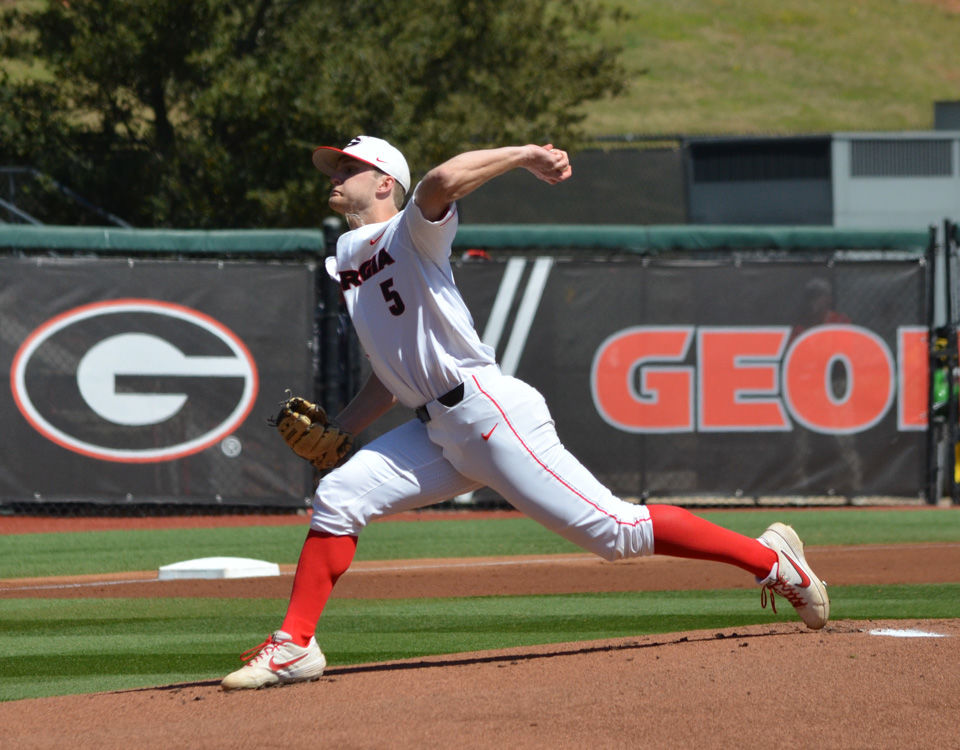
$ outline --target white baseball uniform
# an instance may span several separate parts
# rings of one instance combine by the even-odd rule
[[[454,203],[436,223],[426,220],[412,197],[404,210],[386,222],[364,226],[342,235],[335,256],[327,259],[327,270],[338,282],[359,339],[379,380],[406,406],[417,409],[418,417],[377,438],[320,481],[313,502],[312,529],[336,535],[357,535],[372,519],[441,502],[489,485],[517,509],[561,536],[608,560],[654,553],[652,530],[648,508],[619,500],[561,445],[543,396],[528,384],[500,373],[492,349],[481,342],[470,314],[454,282],[449,256],[459,221]]]

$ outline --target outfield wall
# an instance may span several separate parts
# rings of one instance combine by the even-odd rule
[[[502,367],[544,392],[566,446],[618,493],[629,496],[777,498],[893,496],[934,499],[945,477],[930,382],[934,240],[931,231],[867,232],[816,227],[562,226],[462,226],[456,240],[454,271],[483,339],[496,348]],[[317,272],[333,232],[198,232],[2,226],[0,230],[0,296],[4,318],[0,354],[7,381],[0,404],[6,431],[0,474],[0,503],[21,508],[42,504],[170,505],[303,507],[314,479],[264,423],[287,388],[310,392],[334,411],[355,391],[365,374],[364,363],[331,282]],[[360,441],[413,416],[399,407]]]

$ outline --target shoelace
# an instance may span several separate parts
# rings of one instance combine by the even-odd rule
[[[264,642],[244,652],[240,657],[243,662],[252,662],[261,655],[269,655],[279,644],[273,640],[273,636],[271,633]]]
[[[763,586],[761,589],[761,609],[766,609],[768,598],[768,588],[769,590],[769,600],[773,614],[777,613],[775,602],[775,598],[772,586]]]
[[[778,576],[775,581],[762,587],[761,592],[761,608],[766,608],[767,600],[769,590],[769,600],[773,614],[777,613],[775,602],[775,593],[784,597],[796,608],[803,606],[805,602],[802,596],[793,585],[782,578]]]

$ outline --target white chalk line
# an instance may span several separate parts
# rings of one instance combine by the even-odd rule
[[[499,567],[576,562],[591,558],[588,554],[574,557],[559,556],[555,557],[517,560],[436,563],[424,564],[368,567],[364,566],[350,569],[344,575],[355,575],[367,573],[398,572],[439,569]],[[26,586],[0,587],[0,592],[11,592],[70,589],[148,583],[164,583],[158,578],[137,578],[129,579],[108,580]],[[251,580],[248,578],[215,579],[205,578],[190,579],[181,578],[177,581],[194,580]],[[292,572],[281,572],[280,576],[293,576]]]
[[[78,588],[108,586],[141,583],[156,583],[160,582],[158,578],[141,578],[139,579],[127,579],[103,581],[95,581],[72,583],[42,585],[26,586],[4,587],[0,588],[0,592],[13,592],[47,590],[60,590]]]

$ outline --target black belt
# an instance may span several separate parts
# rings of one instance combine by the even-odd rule
[[[451,408],[459,404],[463,399],[465,390],[462,382],[435,400],[447,408]],[[424,423],[429,422],[431,418],[425,405],[418,407],[415,411],[416,415],[419,420]]]

